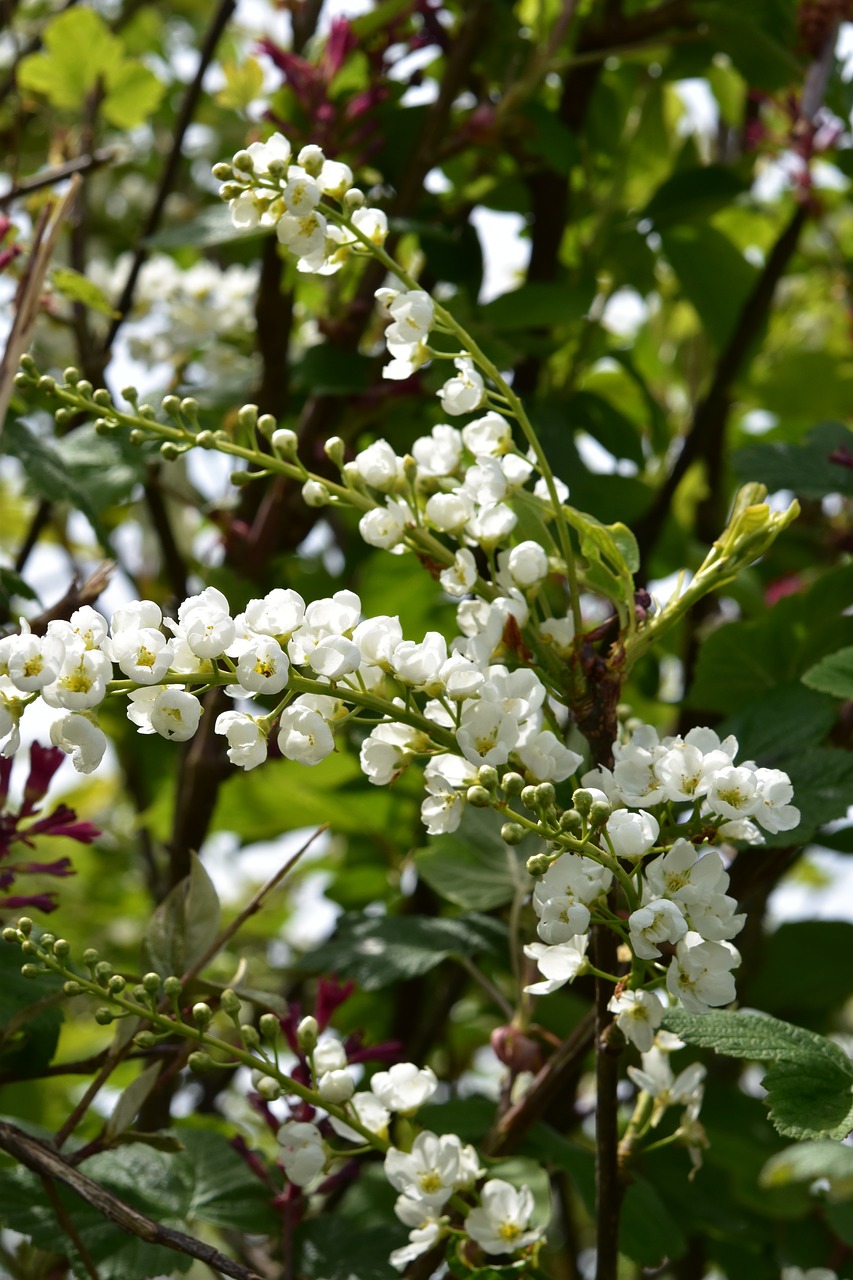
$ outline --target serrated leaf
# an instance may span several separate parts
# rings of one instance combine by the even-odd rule
[[[363,991],[379,990],[393,982],[420,976],[430,971],[450,956],[464,956],[501,949],[505,936],[502,926],[489,918],[473,914],[453,919],[415,916],[369,917],[354,913],[341,917],[333,939],[302,957],[302,967],[310,971],[333,972],[342,978],[354,980]]]
[[[196,963],[208,949],[218,935],[220,924],[220,905],[213,883],[198,857],[192,853],[190,874],[174,887],[152,916],[143,936],[142,949],[146,966],[164,977],[171,975],[180,976]]]
[[[790,490],[802,497],[820,499],[830,493],[853,494],[853,469],[831,459],[838,450],[853,448],[853,433],[845,423],[826,422],[815,427],[798,443],[765,442],[759,445],[750,445],[734,450],[732,464],[739,478],[745,481],[758,481],[766,485],[770,493],[781,489]],[[781,388],[782,399],[786,401],[785,388]],[[821,379],[819,385],[826,385],[825,379]]]
[[[58,976],[47,973],[36,981],[24,978],[21,973],[22,957],[19,948],[6,945],[0,951],[0,1071],[23,1075],[37,1075],[51,1062],[57,1046],[63,1017],[62,1003],[49,1001],[59,993],[62,983]]]
[[[853,1127],[853,1065],[838,1046],[816,1033],[765,1015],[714,1011],[704,1017],[681,1010],[669,1010],[664,1017],[664,1026],[688,1043],[739,1059],[773,1064],[764,1077],[770,1120],[781,1134],[801,1138],[828,1137],[843,1138]]]
[[[25,472],[29,486],[37,495],[53,502],[67,502],[85,515],[103,546],[109,548],[109,539],[89,494],[68,471],[56,446],[50,441],[41,440],[19,420],[9,419],[2,436],[2,451],[17,458]]]
[[[161,1071],[161,1063],[153,1063],[123,1090],[105,1126],[105,1132],[110,1138],[114,1138],[129,1129],[142,1106],[155,1086]]]
[[[826,657],[805,672],[802,678],[803,683],[813,689],[828,693],[837,698],[849,699],[853,698],[853,647],[847,647]]]
[[[124,57],[121,42],[109,30],[103,18],[91,8],[81,7],[62,12],[48,24],[43,33],[44,52],[31,54],[22,59],[17,71],[17,81],[20,88],[41,92],[57,107],[72,109],[81,107],[99,78]]]
[[[154,73],[139,60],[125,58],[107,74],[108,91],[104,98],[101,109],[105,118],[117,128],[131,129],[147,120],[157,109],[165,92],[165,87]]]
[[[825,1179],[829,1182],[832,1195],[839,1199],[853,1199],[853,1148],[832,1141],[819,1140],[803,1142],[787,1148],[771,1157],[763,1167],[760,1177],[761,1185],[765,1187],[781,1186],[801,1182],[810,1183],[818,1179]]]
[[[54,267],[51,273],[50,279],[55,290],[72,302],[78,302],[88,308],[112,317],[118,315],[101,289],[83,274],[71,268],[63,267]]]
[[[240,111],[245,110],[263,89],[264,75],[263,69],[257,59],[252,57],[246,57],[238,61],[230,59],[223,60],[221,67],[226,82],[224,87],[215,94],[218,103],[225,107]]]
[[[501,839],[493,811],[467,808],[457,832],[432,838],[428,845],[416,851],[414,860],[419,875],[438,893],[448,901],[467,909],[490,910],[511,901],[522,885],[528,883],[522,862],[539,846],[536,840],[528,840],[513,849]]]

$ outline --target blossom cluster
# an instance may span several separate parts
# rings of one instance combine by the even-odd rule
[[[542,1237],[542,1229],[529,1227],[534,1200],[527,1186],[518,1189],[500,1179],[487,1180],[479,1193],[480,1204],[472,1208],[470,1200],[484,1172],[475,1148],[454,1134],[439,1135],[424,1129],[417,1133],[407,1151],[387,1144],[384,1162],[385,1176],[398,1195],[395,1207],[396,1216],[410,1229],[408,1244],[391,1252],[390,1263],[399,1271],[442,1240],[451,1231],[451,1210],[464,1215],[463,1232],[488,1255],[506,1255],[526,1249]],[[298,1027],[299,1044],[313,1043],[306,1056],[314,1086],[323,1102],[334,1106],[386,1145],[393,1114],[410,1118],[434,1095],[439,1085],[432,1071],[404,1061],[372,1075],[368,1088],[357,1092],[345,1045],[328,1034],[316,1041],[317,1022],[309,1016]],[[330,1144],[331,1136],[362,1145],[364,1136],[336,1113],[324,1117],[305,1103],[277,1129],[281,1163],[289,1181],[300,1188],[312,1187],[332,1162],[348,1153]],[[449,1204],[461,1192],[467,1193],[464,1200]]]
[[[366,204],[364,194],[353,185],[353,173],[345,163],[327,158],[321,148],[313,143],[302,148],[293,162],[291,145],[281,133],[275,133],[265,142],[256,142],[235,154],[231,164],[216,165],[213,175],[224,179],[219,195],[228,202],[233,224],[240,230],[259,226],[275,228],[278,239],[296,259],[299,271],[328,275],[338,270],[354,247],[358,247],[360,235],[373,244],[381,246],[388,232],[385,213]],[[348,218],[354,231],[332,219],[328,200],[334,200]]]

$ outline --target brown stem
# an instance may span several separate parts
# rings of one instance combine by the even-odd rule
[[[75,1247],[91,1280],[99,1280],[98,1273],[89,1253],[82,1241],[76,1227],[60,1199],[53,1179],[42,1172],[40,1176],[47,1196],[53,1207],[58,1222]]]
[[[188,1235],[157,1223],[132,1208],[86,1175],[70,1166],[52,1146],[27,1134],[12,1124],[0,1120],[0,1148],[38,1175],[61,1182],[123,1231],[136,1237],[197,1259],[234,1280],[260,1280],[256,1273],[226,1257],[216,1249]]]
[[[60,182],[77,173],[83,174],[111,163],[117,154],[114,149],[102,148],[90,154],[81,155],[31,177],[21,180],[0,197],[0,209],[7,208],[17,200],[22,199],[37,191]]]

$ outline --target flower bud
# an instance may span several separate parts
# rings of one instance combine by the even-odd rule
[[[100,388],[94,391],[92,398],[95,404],[102,408],[112,408],[112,399],[109,392],[104,388]]]
[[[256,428],[258,420],[258,406],[254,404],[246,404],[241,407],[237,414],[237,423],[240,428],[247,431],[252,431]]]
[[[94,975],[97,981],[101,984],[105,984],[108,979],[112,976],[112,965],[106,960],[97,962],[94,969]]]
[[[43,375],[38,378],[37,386],[38,390],[48,394],[52,394],[56,392],[56,380],[48,375]]]
[[[222,200],[230,200],[235,199],[241,195],[243,191],[242,185],[238,182],[234,181],[227,181],[220,186],[218,193]]]
[[[467,800],[473,807],[482,808],[490,807],[491,802],[491,797],[488,791],[482,786],[474,785],[467,790]]]
[[[179,999],[182,993],[182,985],[179,979],[175,975],[171,975],[166,977],[163,983],[163,993],[170,999]]]
[[[220,1000],[220,1007],[229,1017],[235,1017],[239,1015],[241,1008],[241,1003],[235,992],[229,988],[222,992]]]
[[[216,439],[214,433],[209,430],[204,430],[197,433],[195,437],[195,444],[200,447],[207,449],[213,449],[216,444]]]
[[[331,462],[340,470],[344,463],[345,443],[341,437],[336,436],[328,438],[324,445],[324,452]]]
[[[495,791],[498,785],[499,777],[497,770],[491,765],[481,765],[477,775],[479,784],[491,792]]]
[[[165,441],[160,446],[160,455],[167,461],[171,462],[175,461],[183,455],[187,451],[187,447],[179,445],[172,441]]]
[[[530,856],[526,863],[526,869],[530,875],[534,877],[544,875],[549,868],[552,862],[552,858],[547,854],[541,853]]]
[[[140,446],[146,443],[150,437],[148,433],[142,429],[134,428],[128,433],[128,442],[134,446]]]
[[[92,396],[93,390],[93,384],[89,381],[85,379],[80,379],[77,385],[77,389],[83,396],[88,398]]]
[[[301,491],[303,500],[307,506],[314,508],[322,507],[329,504],[329,495],[327,490],[323,484],[318,481],[312,480],[308,480],[303,486]]]
[[[29,936],[33,928],[33,921],[27,917],[21,917],[18,921],[17,927],[20,932],[26,936]],[[95,953],[95,958],[97,958],[97,953]]]
[[[537,806],[543,809],[549,809],[554,805],[556,797],[556,792],[552,783],[548,782],[542,782],[536,788],[536,800]]]
[[[63,375],[64,382],[68,386],[76,386],[80,379],[80,372],[75,366],[69,366],[64,370]]]
[[[179,397],[173,394],[169,394],[164,397],[162,401],[162,407],[165,413],[172,419],[177,419],[180,414],[180,408],[181,402]]]
[[[273,436],[277,429],[277,420],[272,414],[264,414],[259,417],[257,424],[257,428],[259,433],[274,444]],[[291,432],[288,434],[293,435],[295,441],[295,433]]]
[[[508,845],[519,845],[525,837],[526,833],[523,827],[516,823],[509,822],[502,825],[500,833],[501,837]]]
[[[113,1011],[107,1007],[99,1007],[95,1012],[94,1017],[97,1024],[103,1026],[107,1026],[111,1024],[114,1019]]]
[[[118,994],[122,992],[126,985],[126,980],[120,974],[114,974],[109,979],[107,986],[110,993],[114,994]]]
[[[42,948],[47,949],[52,947],[56,939],[52,933],[47,932],[42,934],[39,941]]]
[[[272,1013],[264,1013],[259,1019],[259,1029],[262,1036],[268,1040],[275,1040],[279,1035],[281,1031],[281,1026],[278,1017]]]
[[[233,154],[233,167],[244,173],[252,174],[254,171],[254,162],[253,158],[248,150],[242,149]]]
[[[591,806],[589,814],[589,822],[594,827],[599,827],[604,825],[612,813],[612,807],[608,802],[596,800]]]
[[[594,803],[594,798],[590,791],[585,789],[578,789],[573,794],[573,806],[582,817],[588,817],[593,803]]]
[[[213,1014],[211,1009],[205,1002],[198,1002],[192,1006],[192,1013],[193,1019],[197,1026],[202,1031],[207,1028],[212,1020]]]
[[[212,166],[212,176],[218,181],[223,182],[228,181],[233,179],[233,169],[231,165],[226,162],[218,162]]]
[[[582,831],[582,819],[581,815],[575,808],[564,811],[559,820],[560,829],[573,834],[580,835]]]
[[[241,1024],[239,1030],[242,1041],[246,1048],[252,1050],[257,1050],[260,1046],[260,1037],[255,1027],[250,1024]]]
[[[3,929],[3,940],[10,943],[15,943],[19,942],[17,930],[11,927],[7,927]]]
[[[180,412],[189,420],[193,423],[197,421],[199,410],[199,403],[194,397],[184,397],[180,403]]]
[[[355,1090],[355,1083],[347,1071],[341,1069],[326,1072],[322,1075],[317,1085],[318,1091],[323,1101],[335,1104],[341,1104],[349,1101]]]
[[[214,1068],[214,1061],[208,1053],[201,1051],[195,1051],[189,1055],[187,1062],[190,1070],[197,1074],[203,1074]]]
[[[20,971],[23,978],[32,979],[39,977],[44,971],[43,967],[29,963],[23,965]]]
[[[343,197],[342,204],[345,212],[349,213],[363,207],[365,203],[365,195],[360,189],[353,187],[346,192]]]
[[[520,794],[524,786],[524,781],[522,776],[516,772],[511,771],[504,774],[501,783],[501,787],[505,795],[510,796],[515,796]]]
[[[311,1053],[318,1043],[319,1026],[316,1018],[309,1015],[302,1019],[297,1028],[297,1042],[300,1049],[305,1053]]]
[[[149,1030],[143,1030],[134,1037],[134,1042],[140,1049],[147,1050],[153,1049],[157,1043],[157,1036]]]
[[[39,947],[32,941],[28,939],[21,942],[21,950],[26,955],[38,955]]]
[[[268,161],[267,166],[269,175],[274,179],[280,179],[286,176],[287,169],[287,165],[281,157],[274,157]]]
[[[265,1101],[270,1102],[275,1101],[281,1097],[282,1091],[281,1087],[276,1080],[269,1076],[262,1076],[258,1081],[256,1085],[256,1090]]]
[[[298,164],[312,177],[317,177],[322,169],[325,158],[322,148],[315,144],[310,144],[301,148],[297,157]]]
[[[160,975],[155,972],[149,972],[144,975],[142,982],[142,986],[146,992],[153,995],[159,992],[161,985],[161,980]]]
[[[523,805],[528,809],[533,810],[537,808],[537,799],[536,795],[537,789],[534,785],[527,785],[522,789],[520,797]]]
[[[82,988],[78,982],[70,980],[63,984],[63,991],[65,995],[71,997],[80,995],[82,991]]]

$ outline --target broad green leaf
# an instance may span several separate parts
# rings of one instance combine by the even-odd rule
[[[619,1226],[619,1249],[641,1267],[659,1266],[666,1258],[677,1259],[683,1256],[688,1245],[684,1232],[656,1188],[646,1179],[635,1174],[631,1179],[623,1201]]]
[[[86,307],[112,317],[117,314],[100,288],[83,274],[71,268],[63,267],[54,267],[50,276],[54,289],[70,301],[82,303]]]
[[[727,54],[751,87],[769,90],[781,90],[803,73],[800,64],[783,41],[786,37],[777,24],[761,23],[751,8],[748,12],[735,0],[715,0],[697,5],[699,16],[707,22],[716,48]]]
[[[165,87],[151,70],[139,61],[125,58],[106,74],[108,90],[104,98],[101,109],[105,118],[119,129],[130,129],[146,121],[157,110],[165,91]]]
[[[639,217],[651,220],[657,229],[708,217],[731,202],[748,188],[749,183],[733,169],[717,165],[708,165],[703,167],[677,171],[659,187]]]
[[[99,516],[112,506],[129,501],[137,485],[144,482],[146,469],[152,450],[145,447],[131,446],[121,435],[99,436],[91,424],[85,424],[55,442],[55,449],[70,481],[85,493]]]
[[[302,957],[301,967],[313,972],[335,973],[342,978],[354,980],[363,991],[378,990],[395,981],[410,979],[428,972],[450,956],[464,956],[502,949],[504,941],[503,927],[485,916],[471,915],[451,919],[414,916],[368,917],[354,913],[341,917],[334,938]]]
[[[645,462],[642,444],[642,435],[638,425],[622,412],[605,397],[594,392],[582,391],[574,395],[567,405],[567,415],[573,430],[584,429],[616,458],[628,458],[642,468]]]
[[[161,1071],[161,1063],[152,1063],[123,1090],[106,1124],[105,1131],[110,1138],[114,1138],[129,1129],[142,1106],[155,1086]]]
[[[205,953],[218,935],[220,924],[220,905],[213,883],[197,855],[192,853],[190,874],[174,887],[152,916],[143,936],[142,949],[146,966],[164,977],[171,975],[181,976]]]
[[[447,900],[468,909],[488,910],[511,901],[520,888],[527,885],[529,879],[523,865],[525,860],[539,845],[534,841],[527,841],[515,848],[509,846],[500,838],[499,829],[493,812],[466,808],[460,828],[454,833],[435,837],[415,854],[415,864],[419,875],[438,893]]]
[[[818,1027],[826,1025],[834,1010],[843,1006],[852,991],[849,958],[853,949],[853,924],[847,920],[791,920],[782,924],[766,938],[760,957],[744,991],[744,998],[753,1006],[781,1018]],[[749,858],[748,849],[743,856]]]
[[[58,999],[62,983],[56,975],[46,974],[36,980],[25,979],[20,972],[24,958],[18,947],[5,944],[0,950],[0,1074],[6,1073],[37,1076],[51,1061],[57,1046],[63,1017],[62,1003]]]
[[[827,350],[799,346],[792,348],[786,344],[778,353],[768,351],[755,364],[748,380],[750,391],[762,408],[778,415],[782,421],[809,425],[823,418],[831,419],[843,416],[853,390],[853,363]]]
[[[803,683],[809,687],[830,694],[836,698],[853,699],[853,645],[827,656],[808,670],[802,677]]]
[[[765,1015],[713,1011],[704,1017],[681,1010],[671,1010],[664,1015],[664,1026],[690,1044],[712,1049],[727,1056],[772,1064],[763,1079],[770,1120],[781,1134],[798,1138],[845,1137],[853,1127],[853,1065],[839,1047],[817,1034]]]
[[[846,816],[853,794],[853,753],[839,748],[820,747],[794,755],[784,762],[794,788],[794,803],[801,811],[801,822],[794,830],[767,836],[766,843],[776,847],[804,843],[812,838],[822,825]]]
[[[221,68],[226,82],[224,87],[217,92],[216,99],[222,106],[243,112],[259,94],[263,88],[264,76],[263,69],[255,57],[243,57],[240,61],[228,59],[222,61]]]
[[[3,452],[17,458],[23,466],[29,487],[39,496],[53,502],[65,502],[80,511],[88,520],[103,546],[109,548],[109,538],[99,518],[99,513],[89,494],[68,471],[57,445],[48,440],[42,440],[21,421],[9,419],[0,441]]]
[[[81,107],[87,95],[95,86],[98,79],[123,59],[122,42],[110,32],[103,18],[90,7],[78,7],[59,14],[46,26],[43,37],[44,52],[27,55],[18,66],[17,79],[20,89],[40,91],[57,107],[72,109]]]
[[[633,598],[633,573],[639,569],[639,551],[635,536],[628,527],[620,522],[609,525],[602,524],[593,516],[565,505],[560,508],[566,522],[578,533],[581,554],[586,561],[586,575],[591,585],[620,605]]]
[[[723,736],[733,732],[739,743],[738,758],[753,759],[765,766],[779,763],[779,767],[788,767],[780,762],[802,755],[804,749],[816,746],[824,740],[836,720],[836,708],[828,695],[806,688],[800,682],[780,685],[757,698],[740,712],[727,718],[720,731]]]
[[[703,327],[717,348],[721,349],[729,338],[741,309],[755,282],[757,272],[728,238],[713,226],[700,224],[666,228],[660,233],[664,252],[678,278],[683,294],[693,306]]]
[[[407,1236],[392,1214],[386,1227],[356,1228],[354,1224],[331,1214],[302,1224],[296,1240],[301,1245],[299,1275],[306,1280],[391,1280],[397,1273],[388,1261],[390,1251],[406,1243]]]
[[[540,327],[562,326],[575,323],[583,317],[592,299],[589,291],[568,285],[555,283],[531,283],[501,295],[483,306],[480,313],[483,321],[496,331],[502,331]]]
[[[819,499],[833,492],[853,495],[853,468],[832,459],[832,455],[845,448],[853,450],[853,431],[843,423],[823,423],[809,432],[802,442],[796,444],[771,442],[736,449],[732,456],[732,464],[739,477],[745,481],[755,480],[765,484],[771,493],[784,488],[804,497]]]
[[[761,1173],[761,1185],[765,1187],[781,1186],[799,1182],[810,1183],[818,1179],[826,1179],[830,1185],[831,1194],[838,1199],[853,1199],[853,1148],[832,1141],[816,1140],[803,1142],[779,1152],[768,1160]]]
[[[224,1134],[210,1130],[182,1126],[175,1131],[185,1150],[178,1158],[190,1175],[190,1198],[187,1213],[188,1219],[231,1230],[260,1234],[274,1232],[278,1218],[272,1207],[269,1191],[235,1150]]]

